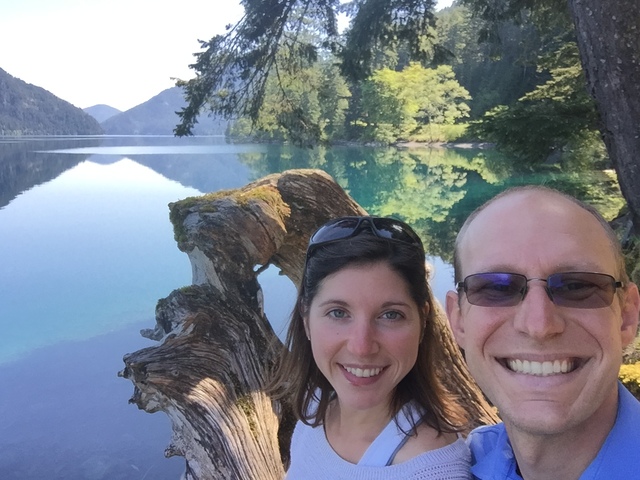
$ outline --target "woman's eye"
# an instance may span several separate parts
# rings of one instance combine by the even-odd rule
[[[396,311],[389,311],[384,313],[383,313],[382,317],[389,320],[397,320],[403,318],[403,316],[400,312]]]
[[[340,309],[334,309],[330,311],[329,310],[328,315],[331,316],[331,317],[341,319],[347,317],[347,313],[344,310]]]

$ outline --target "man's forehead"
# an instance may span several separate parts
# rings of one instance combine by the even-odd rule
[[[502,256],[502,250],[514,246],[519,246],[524,249],[529,247],[539,249],[543,257],[546,249],[551,250],[557,247],[556,243],[569,237],[574,238],[576,247],[582,252],[587,253],[588,247],[583,241],[598,245],[610,250],[610,240],[603,227],[593,214],[583,208],[578,204],[555,192],[532,190],[512,192],[490,203],[476,214],[466,226],[458,241],[458,254],[460,264],[467,263],[472,255],[474,263],[483,260],[493,264]],[[478,255],[491,256],[496,258],[478,259]]]
[[[502,227],[507,227],[539,215],[543,215],[553,209],[558,213],[578,206],[559,195],[543,191],[527,190],[513,192],[491,201],[476,214],[467,224],[465,229],[461,234],[461,240],[465,240],[470,237]]]

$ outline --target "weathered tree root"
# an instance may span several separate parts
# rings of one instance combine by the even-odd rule
[[[302,270],[306,245],[311,232],[332,217],[366,213],[325,173],[318,170],[292,170],[263,178],[240,189],[210,194],[170,204],[171,219],[179,249],[188,254],[192,265],[193,285],[177,290],[158,302],[156,310],[157,328],[144,334],[161,340],[159,344],[124,356],[125,367],[120,375],[131,380],[135,387],[131,402],[150,413],[163,410],[171,419],[173,431],[172,442],[164,454],[185,456],[186,462],[185,480],[226,479],[279,479],[283,477],[293,418],[264,393],[265,380],[275,360],[272,346],[279,343],[263,311],[262,294],[257,278],[258,267],[274,264],[297,285]],[[495,414],[471,379],[458,349],[452,338],[441,308],[438,322],[441,339],[450,358],[441,361],[441,375],[451,390],[456,393],[479,424],[496,421]]]

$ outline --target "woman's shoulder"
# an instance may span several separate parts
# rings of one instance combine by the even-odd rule
[[[397,453],[393,463],[400,463],[411,459],[415,457],[425,457],[441,459],[446,462],[458,457],[464,458],[469,456],[469,449],[465,442],[454,433],[439,433],[433,428],[425,424],[419,424],[416,429],[416,434],[409,437],[401,449]]]
[[[364,475],[360,478],[398,479],[445,480],[469,480],[473,478],[470,472],[471,464],[471,453],[463,438],[457,438],[453,442],[425,451],[416,452],[415,455],[400,463],[394,463],[387,467],[378,468],[377,472],[378,476],[370,476]],[[372,474],[373,470],[364,470],[369,467],[363,467],[362,473]]]

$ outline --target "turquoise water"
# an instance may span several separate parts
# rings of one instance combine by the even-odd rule
[[[372,214],[396,215],[410,223],[423,237],[436,272],[432,288],[441,301],[454,282],[448,261],[456,231],[470,210],[511,183],[543,182],[568,186],[572,192],[591,193],[602,179],[600,193],[611,190],[603,177],[583,176],[582,180],[555,172],[515,177],[509,166],[486,151],[427,149],[409,151],[381,148],[339,147],[332,149],[299,150],[291,147],[229,144],[221,138],[124,137],[64,138],[14,139],[0,138],[0,322],[0,479],[178,479],[183,467],[181,458],[164,459],[162,453],[170,438],[169,422],[163,414],[149,415],[126,403],[133,391],[131,383],[115,376],[123,368],[122,355],[153,344],[139,335],[140,328],[153,328],[155,303],[175,289],[190,283],[191,269],[186,255],[177,249],[168,217],[168,203],[201,193],[239,187],[262,176],[292,168],[322,168]],[[292,284],[271,267],[259,277],[265,293],[265,309],[277,334],[282,335],[295,293]]]

